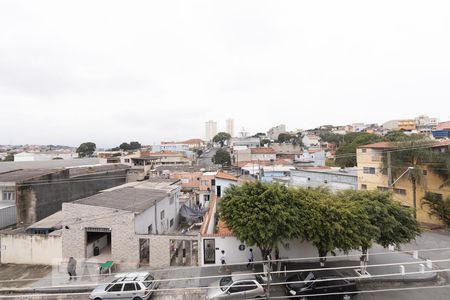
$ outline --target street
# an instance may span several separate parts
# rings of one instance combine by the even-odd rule
[[[218,148],[209,148],[209,151],[207,150],[198,158],[197,163],[199,165],[213,165],[212,159],[216,152],[217,152]],[[207,151],[209,152],[206,152]]]

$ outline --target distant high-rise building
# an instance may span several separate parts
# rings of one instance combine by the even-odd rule
[[[284,124],[280,124],[280,125],[273,127],[267,132],[267,136],[271,139],[273,140],[277,140],[279,135],[279,134],[287,132],[286,131],[286,127]]]
[[[234,120],[230,118],[226,120],[226,132],[231,135],[232,138],[234,135]]]
[[[211,141],[213,138],[217,133],[217,122],[213,121],[214,120],[210,120],[205,123],[205,137],[207,141]]]

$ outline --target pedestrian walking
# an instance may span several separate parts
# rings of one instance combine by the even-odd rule
[[[223,250],[221,250],[221,254],[220,259],[221,264],[219,268],[219,273],[223,273],[222,272],[224,268],[228,273],[229,270],[226,264],[226,260],[225,251]]]
[[[248,260],[247,269],[249,269],[251,267],[252,270],[254,270],[254,263],[253,265],[254,257],[253,250],[254,249],[250,248],[248,254]]]
[[[73,279],[72,278],[76,279],[76,267],[77,261],[72,257],[70,257],[67,266],[67,271],[69,275],[69,280]]]

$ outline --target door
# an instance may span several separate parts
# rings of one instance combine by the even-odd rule
[[[204,239],[203,242],[203,246],[204,246],[203,250],[204,260],[204,264],[215,264],[215,239]]]
[[[134,282],[129,282],[131,283],[125,283],[123,288],[122,295],[123,299],[132,299],[137,296],[139,296]]]
[[[246,289],[245,285],[249,284],[247,283],[249,282],[236,282],[231,285],[227,291],[227,297],[226,295],[225,299],[245,299],[245,295]]]
[[[217,197],[221,197],[221,186],[217,186]]]
[[[122,299],[123,297],[122,291],[123,285],[122,283],[118,283],[120,284],[115,284],[108,290],[107,295],[105,299]]]

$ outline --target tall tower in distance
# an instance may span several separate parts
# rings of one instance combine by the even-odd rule
[[[213,138],[217,133],[217,122],[212,120],[208,120],[210,121],[205,122],[205,137],[206,141],[211,141]]]
[[[232,137],[234,137],[234,120],[230,118],[226,120],[226,132]]]

